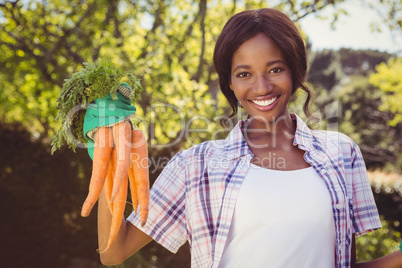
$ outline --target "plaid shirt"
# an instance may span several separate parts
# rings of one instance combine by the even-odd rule
[[[145,228],[140,227],[138,216],[130,215],[128,220],[174,254],[187,241],[189,241],[192,267],[217,267],[222,255],[230,227],[238,193],[253,156],[241,131],[246,121],[240,121],[233,129],[225,140],[208,141],[176,154],[164,169],[151,189],[149,217]],[[358,146],[348,136],[335,132],[309,129],[300,118],[292,113],[292,118],[298,121],[293,144],[306,152],[304,158],[311,165],[324,181],[331,197],[336,237],[336,268],[351,267],[351,250],[352,234],[361,235],[381,227],[378,213],[366,172],[365,164]]]

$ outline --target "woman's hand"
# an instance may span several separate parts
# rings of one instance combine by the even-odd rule
[[[103,250],[109,239],[110,230],[112,219],[112,215],[108,206],[105,192],[103,190],[99,198],[98,211],[98,240],[100,252],[100,259],[103,265],[111,265],[120,264],[147,244],[153,239],[122,217],[120,227],[116,236],[116,237],[107,250]]]

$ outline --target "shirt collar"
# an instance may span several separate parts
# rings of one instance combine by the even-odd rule
[[[230,132],[226,139],[224,141],[224,152],[227,159],[232,160],[243,156],[249,154],[253,155],[252,154],[251,150],[250,150],[246,141],[243,135],[242,130],[246,124],[248,120],[240,120]]]
[[[303,121],[300,117],[293,113],[289,115],[291,115],[292,119],[296,121],[296,129],[294,138],[293,143],[294,146],[298,145],[299,147],[300,148],[306,151],[310,151],[313,147],[313,143],[314,137],[312,131]]]
[[[236,125],[230,132],[226,139],[224,141],[224,149],[225,155],[227,159],[232,160],[249,154],[253,155],[244,137],[242,132],[248,120],[240,120]],[[294,146],[298,145],[298,147],[306,151],[310,151],[312,147],[313,137],[312,130],[304,123],[302,119],[295,114],[292,113],[291,116],[294,121],[296,121],[296,129],[294,138],[293,143]]]

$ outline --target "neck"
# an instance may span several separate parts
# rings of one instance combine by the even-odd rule
[[[278,137],[281,140],[293,140],[296,127],[295,126],[291,117],[289,113],[284,114],[286,115],[282,115],[282,116],[271,121],[264,120],[260,120],[252,117],[248,120],[248,124],[246,126],[245,133],[250,140],[255,139],[264,138],[262,137],[270,138],[274,138]]]

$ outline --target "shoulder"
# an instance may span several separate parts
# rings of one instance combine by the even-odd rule
[[[194,182],[198,178],[204,174],[203,169],[216,166],[220,167],[219,163],[223,161],[226,163],[226,158],[224,152],[224,146],[221,140],[219,141],[206,141],[199,144],[178,152],[164,167],[159,177],[169,181],[174,180],[174,184],[180,184],[186,182]]]
[[[209,140],[211,141],[206,141],[196,145],[184,150],[179,153],[183,161],[184,160],[188,164],[195,160],[201,160],[212,157],[220,157],[224,156],[225,144],[224,140]]]
[[[345,154],[352,155],[356,154],[360,154],[360,150],[358,146],[350,137],[345,134],[338,132],[334,131],[320,130],[312,130],[313,139],[317,142],[324,146],[328,150],[341,150]]]
[[[336,131],[325,130],[313,129],[308,126],[302,119],[295,114],[290,114],[297,123],[297,126],[295,135],[295,139],[296,143],[302,144],[308,147],[314,147],[314,149],[321,149],[341,146],[345,148],[351,148],[355,146],[354,142],[351,138],[344,134]]]
[[[356,143],[348,136],[340,132],[324,130],[311,130],[312,134],[314,138],[315,139],[321,142],[326,142],[330,144],[332,143],[337,144],[343,144],[352,145]]]

